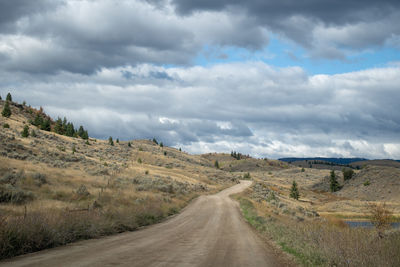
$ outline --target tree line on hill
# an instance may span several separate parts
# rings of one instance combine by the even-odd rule
[[[238,160],[246,158],[250,158],[250,156],[248,155],[244,155],[240,153],[235,151],[231,151],[231,157],[232,157]]]
[[[89,139],[88,131],[84,129],[82,125],[76,130],[72,122],[68,122],[67,118],[61,119],[59,116],[55,122],[51,118],[51,117],[45,114],[42,107],[38,110],[36,110],[30,107],[26,107],[25,100],[22,105],[15,104],[22,109],[26,109],[28,113],[34,115],[34,119],[29,119],[29,123],[37,127],[42,130],[47,131],[52,131],[59,134],[71,137],[79,137],[85,140]],[[6,100],[2,112],[2,116],[8,118],[12,115],[10,105],[12,103],[12,97],[10,93],[7,93]],[[2,100],[1,95],[0,100]]]

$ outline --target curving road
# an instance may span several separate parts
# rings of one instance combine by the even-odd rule
[[[214,195],[200,197],[184,209],[182,213],[164,222],[134,232],[130,232],[94,240],[88,240],[74,243],[66,246],[30,254],[14,258],[7,261],[0,262],[0,266],[89,266],[180,266],[282,266],[270,248],[266,246],[264,241],[259,238],[242,218],[236,202],[229,198],[230,194],[238,193],[251,185],[251,181],[241,181],[241,183],[229,188]]]

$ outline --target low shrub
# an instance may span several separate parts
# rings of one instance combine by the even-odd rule
[[[22,204],[26,203],[34,199],[34,196],[32,192],[23,190],[15,187],[9,184],[5,185],[0,185],[0,203],[5,203]]]
[[[45,175],[40,173],[34,173],[32,176],[33,180],[34,180],[36,185],[38,186],[42,186],[43,184],[47,184],[47,180]]]
[[[273,239],[286,252],[294,256],[297,262],[303,266],[400,266],[400,231],[395,231],[387,232],[384,238],[377,238],[374,230],[365,228],[351,228],[338,223],[333,224],[324,220],[300,221],[276,219],[267,215],[260,216],[252,202],[246,198],[239,197],[239,201],[242,212],[246,220],[261,233]]]

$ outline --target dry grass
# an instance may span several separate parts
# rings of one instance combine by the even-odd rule
[[[237,198],[239,198],[242,211],[247,221],[259,231],[273,240],[285,251],[294,256],[299,264],[305,266],[400,266],[400,231],[393,231],[387,232],[385,238],[379,238],[374,229],[354,228],[350,228],[337,218],[330,218],[326,220],[315,220],[303,222],[294,221],[287,217],[277,216],[271,216],[271,213],[265,213],[265,209],[258,209],[259,204],[255,203],[244,195]]]
[[[13,106],[11,119],[0,117],[0,124],[8,123],[11,127],[0,132],[0,189],[5,188],[18,197],[20,201],[11,201],[9,195],[0,200],[0,259],[68,243],[77,240],[96,237],[128,230],[133,230],[141,226],[157,222],[168,216],[176,213],[198,194],[210,194],[234,184],[237,178],[234,174],[223,172],[212,167],[212,162],[200,156],[190,155],[173,148],[159,146],[148,140],[133,140],[130,147],[126,141],[110,146],[107,141],[90,138],[90,145],[85,144],[85,140],[63,136],[50,132],[42,131],[31,125],[29,127],[37,132],[37,137],[21,138],[20,133],[24,125],[28,123],[28,116]],[[26,194],[32,194],[32,198],[20,198]],[[140,157],[143,163],[137,163]],[[76,151],[72,153],[73,146]]]

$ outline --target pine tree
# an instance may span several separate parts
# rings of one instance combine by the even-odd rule
[[[109,141],[109,145],[114,146],[113,138],[110,136],[108,140]]]
[[[75,134],[75,130],[73,124],[74,123],[69,122],[68,124],[67,122],[65,133],[66,136],[73,137]]]
[[[10,93],[8,93],[6,97],[6,101],[8,101],[12,102],[12,97]]]
[[[294,181],[293,180],[292,186],[290,192],[290,197],[294,199],[298,200],[300,195],[298,190],[297,183]]]
[[[158,143],[156,139],[154,137],[152,141],[154,141],[152,142],[158,145]]]
[[[62,131],[64,135],[66,135],[67,125],[68,122],[65,116],[62,122]]]
[[[28,125],[25,125],[22,132],[21,131],[21,136],[25,138],[27,138],[29,135],[29,129]]]
[[[163,148],[164,144],[163,146],[163,142],[160,142],[160,147]]]
[[[41,126],[43,123],[43,118],[39,115],[41,114],[37,113],[34,120],[32,124],[38,127],[42,127]]]
[[[0,100],[2,100],[1,94],[0,96]]]
[[[217,160],[214,162],[214,166],[218,169],[220,168],[218,160]]]
[[[79,137],[83,138],[84,133],[84,129],[82,125],[81,125],[78,130],[77,133]]]
[[[51,131],[51,123],[50,119],[47,119],[43,120],[41,125],[41,129],[47,131]]]
[[[2,116],[5,117],[9,118],[11,115],[11,110],[9,106],[9,101],[6,100],[4,107],[3,106]]]
[[[116,143],[120,144],[119,143],[119,138],[117,138],[116,141]]]
[[[36,137],[37,136],[35,131],[33,130],[35,129],[32,129],[30,134],[32,137]]]
[[[330,188],[331,192],[335,192],[339,190],[339,184],[336,177],[334,170],[332,170],[330,174]]]
[[[63,123],[61,118],[59,117],[58,117],[55,124],[54,128],[54,132],[56,132],[58,134],[63,134]]]
[[[83,133],[82,137],[81,135],[82,139],[87,140],[89,139],[88,131],[86,129]]]
[[[131,142],[128,142],[128,147],[131,147]]]

